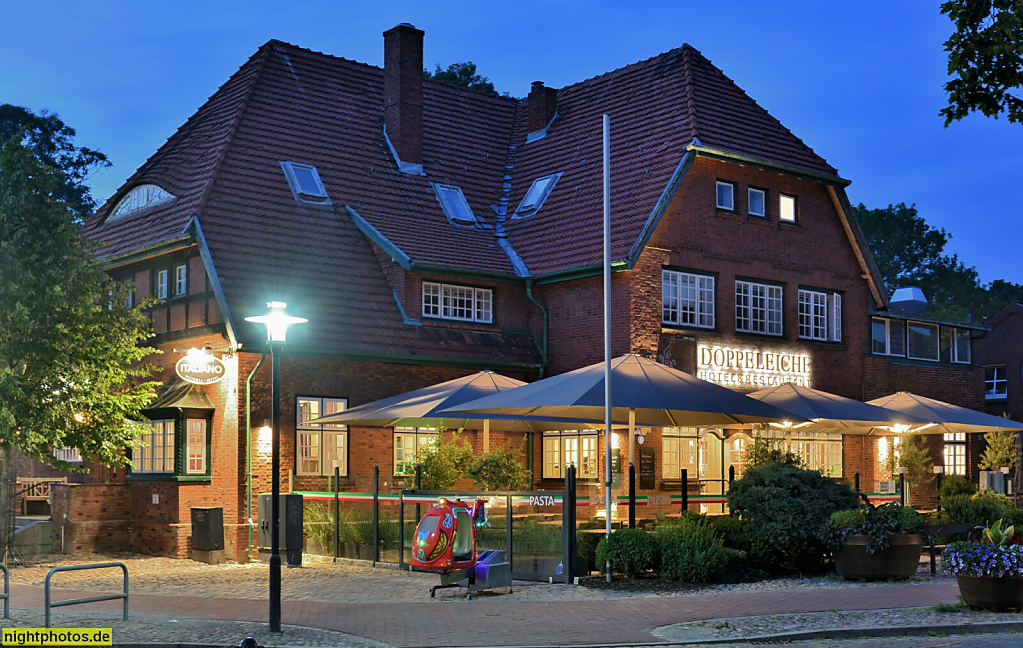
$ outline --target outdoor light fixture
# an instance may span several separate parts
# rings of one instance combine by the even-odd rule
[[[246,317],[246,321],[266,325],[269,350],[272,357],[272,417],[271,421],[272,437],[271,520],[271,540],[269,597],[270,601],[269,620],[271,632],[281,632],[281,561],[279,553],[280,481],[280,376],[281,372],[280,363],[286,336],[287,327],[291,324],[306,323],[307,319],[285,314],[286,302],[270,301],[266,304],[270,311],[266,315]]]
[[[932,468],[934,474],[938,475],[942,474],[944,470],[943,466],[939,465],[934,465]]]

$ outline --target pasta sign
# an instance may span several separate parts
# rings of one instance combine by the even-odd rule
[[[223,362],[210,353],[190,352],[177,361],[175,368],[177,375],[183,380],[190,383],[202,385],[219,382],[224,376],[226,372],[226,368]]]

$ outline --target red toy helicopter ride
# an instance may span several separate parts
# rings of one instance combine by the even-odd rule
[[[511,574],[510,563],[504,561],[504,552],[491,550],[478,553],[477,544],[477,530],[487,524],[486,501],[480,497],[470,503],[442,498],[423,517],[418,525],[413,538],[411,565],[418,570],[434,572],[440,574],[441,584],[430,589],[430,595],[434,598],[436,589],[456,587],[465,587],[470,600],[474,591],[499,587],[508,587],[511,593]]]

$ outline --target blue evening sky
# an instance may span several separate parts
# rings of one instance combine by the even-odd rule
[[[523,97],[534,79],[558,88],[655,55],[689,42],[854,184],[847,188],[852,202],[879,208],[897,202],[914,203],[930,225],[944,228],[954,237],[946,249],[978,269],[984,282],[999,278],[1023,283],[1023,266],[1017,258],[1023,214],[1023,125],[974,115],[945,129],[937,112],[943,107],[946,58],[943,47],[952,25],[938,10],[939,0],[833,2],[656,0],[626,2],[563,0],[502,2],[292,1],[65,1],[42,3],[0,0],[5,26],[0,45],[0,101],[55,112],[78,132],[77,143],[105,151],[115,166],[92,177],[93,195],[102,202],[265,42],[274,39],[379,66],[383,57],[382,32],[400,22],[410,22],[425,31],[424,59],[427,66],[472,60],[500,91]]]

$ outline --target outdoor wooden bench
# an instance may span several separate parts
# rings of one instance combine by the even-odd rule
[[[924,531],[926,535],[926,540],[929,545],[931,574],[936,574],[936,548],[944,549],[945,545],[935,545],[935,537],[939,535],[969,533],[968,539],[973,539],[975,532],[987,527],[974,525],[970,523],[958,523],[954,524],[930,525],[924,525]]]
[[[17,498],[21,506],[22,515],[29,515],[29,502],[45,502],[50,503],[51,486],[56,483],[67,483],[67,477],[62,478],[25,478],[17,480],[16,489]]]

